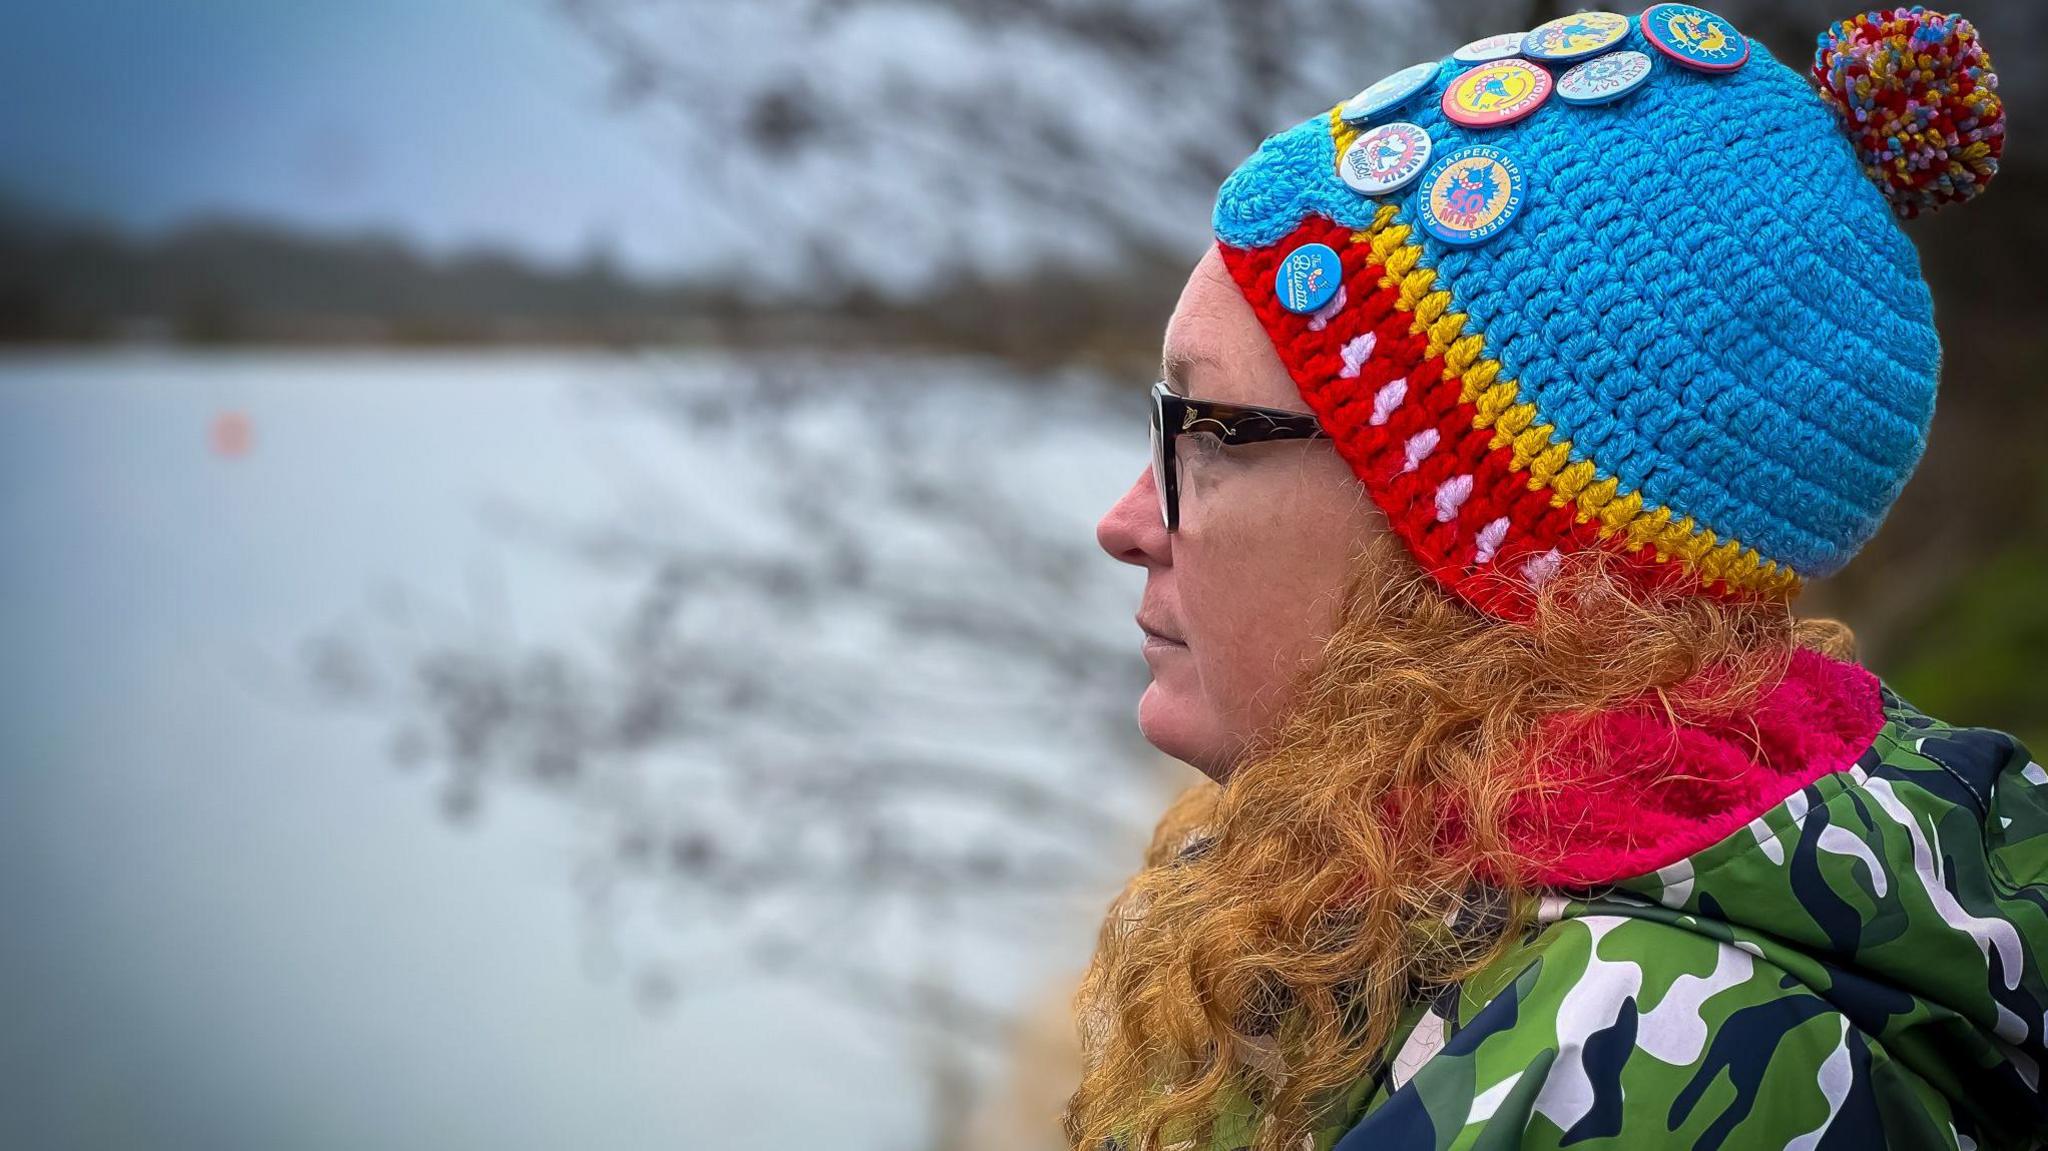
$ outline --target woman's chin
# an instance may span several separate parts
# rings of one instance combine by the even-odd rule
[[[1222,778],[1213,766],[1221,760],[1206,709],[1155,679],[1146,689],[1139,702],[1137,718],[1140,731],[1149,744],[1165,755],[1181,761],[1216,779]]]

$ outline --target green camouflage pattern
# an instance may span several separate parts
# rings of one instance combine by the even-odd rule
[[[1857,763],[1796,791],[1741,831],[1671,866],[1591,895],[1546,897],[1530,938],[1478,976],[1409,1012],[1381,1071],[1329,1107],[1332,1120],[1312,1139],[1315,1151],[1543,1148],[1831,1149],[2039,1147],[2048,1124],[2038,1086],[2048,1022],[2048,775],[2010,735],[1940,724],[1884,690],[1885,726]],[[1248,1115],[1223,1121],[1208,1146],[1223,1151],[1250,1143]]]

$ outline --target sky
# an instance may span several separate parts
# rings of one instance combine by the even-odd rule
[[[648,124],[607,106],[607,66],[545,0],[72,0],[15,7],[0,43],[0,192],[152,232],[203,215],[233,213],[323,230],[392,229],[438,252],[474,245],[509,246],[546,261],[576,261],[595,244],[608,244],[628,267],[647,273],[686,273],[716,263],[737,241],[692,209],[690,187]]]

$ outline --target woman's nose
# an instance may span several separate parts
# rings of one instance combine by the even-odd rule
[[[1146,468],[1097,523],[1098,545],[1114,559],[1139,566],[1168,566],[1170,562],[1169,538],[1164,526],[1157,491],[1150,468]]]

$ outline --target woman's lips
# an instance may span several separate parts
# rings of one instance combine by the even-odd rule
[[[1167,633],[1150,624],[1140,616],[1136,621],[1146,637],[1144,646],[1148,649],[1156,647],[1186,647],[1185,641]]]

